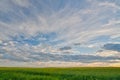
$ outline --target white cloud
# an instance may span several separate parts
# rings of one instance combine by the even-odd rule
[[[31,55],[31,54],[42,53],[60,54],[69,53],[79,53],[73,49],[65,51],[61,51],[57,48],[76,43],[80,43],[85,47],[94,48],[98,48],[105,42],[96,42],[93,44],[91,44],[89,42],[97,37],[102,36],[110,36],[111,39],[120,37],[120,26],[120,20],[116,20],[114,15],[118,15],[117,13],[111,12],[114,10],[115,12],[119,11],[120,7],[114,3],[107,3],[109,2],[101,3],[96,1],[89,4],[91,5],[86,7],[88,8],[82,9],[75,9],[71,7],[69,3],[65,5],[62,9],[55,12],[53,9],[44,3],[39,3],[44,6],[45,14],[41,14],[42,9],[39,13],[39,10],[37,7],[29,2],[29,0],[12,0],[12,4],[13,3],[18,6],[23,7],[29,8],[30,7],[34,8],[33,12],[32,17],[27,17],[28,13],[27,15],[23,12],[21,7],[17,13],[13,8],[13,5],[6,0],[2,0],[0,4],[0,11],[6,13],[10,11],[10,12],[14,13],[18,16],[16,17],[24,18],[24,21],[17,21],[17,18],[12,15],[12,20],[14,21],[8,22],[0,21],[0,44],[1,44],[5,45],[0,49],[2,49],[7,52],[9,52],[8,54],[19,57],[24,60],[28,60]],[[38,33],[42,33],[44,34],[49,33],[51,32],[55,32],[57,36],[51,41],[59,41],[64,40],[56,45],[40,44],[32,46],[26,43],[27,44],[20,44],[13,42],[15,41],[10,41],[11,37],[18,36],[21,34],[24,34],[24,37],[27,38],[33,37],[37,35]],[[102,51],[104,52],[99,52],[95,54],[98,56],[106,57],[111,56],[119,56],[119,53],[114,51]],[[94,65],[102,65],[102,61],[101,63],[94,63]],[[88,64],[79,63],[75,63],[77,66],[77,64],[82,65],[86,65]],[[39,38],[39,40],[46,40],[46,38]],[[71,65],[71,62],[67,64]],[[88,43],[89,43],[88,45],[84,45]],[[8,42],[3,42],[6,41]]]
[[[30,5],[29,0],[12,0],[13,3],[22,7],[28,7]]]
[[[105,50],[101,52],[97,52],[96,55],[98,56],[107,57],[111,57],[115,56],[116,57],[120,57],[120,52],[108,50]]]
[[[111,7],[116,9],[120,9],[120,6],[114,3],[110,2],[101,2],[100,4],[99,2],[99,6]]]
[[[108,26],[112,26],[118,24],[120,24],[120,20],[110,20],[106,25],[105,23],[104,27]]]
[[[53,15],[48,16],[50,17],[45,17],[41,15],[37,14],[36,16],[37,16],[36,20],[29,19],[29,18],[24,22],[19,22],[15,24],[13,23],[9,24],[5,24],[4,22],[4,26],[9,26],[8,27],[7,31],[3,26],[1,34],[2,36],[4,35],[9,37],[9,35],[7,34],[11,33],[11,35],[15,35],[20,33],[24,33],[26,36],[31,36],[36,35],[37,32],[41,32],[45,33],[50,32],[56,32],[58,34],[58,38],[55,39],[58,40],[65,40],[67,44],[80,41],[81,43],[86,42],[96,37],[103,35],[118,35],[119,33],[117,32],[120,28],[115,26],[116,22],[118,25],[119,21],[115,21],[111,23],[111,22],[107,24],[103,24],[102,25],[101,20],[104,20],[104,18],[111,17],[112,17],[110,14],[104,15],[100,14],[103,13],[107,14],[101,9],[108,10],[108,8],[104,8],[98,6],[97,4],[95,5],[93,1],[93,4],[94,8],[92,7],[89,8],[84,10],[80,10],[76,11],[77,10],[72,9],[69,11],[69,8],[63,8],[62,11],[54,12]],[[18,1],[14,0],[19,4],[24,5],[22,1],[23,0]],[[101,27],[104,25],[111,25],[111,27],[104,27],[105,28]],[[95,14],[88,14],[87,16],[85,12],[90,13],[97,13]],[[86,20],[82,19],[86,17]],[[25,3],[26,4],[28,2],[25,2]],[[109,9],[114,10],[110,8],[109,8]],[[24,0],[26,1],[27,1],[28,0]],[[1,25],[3,24],[2,22]],[[68,12],[66,12],[67,10]],[[3,31],[4,29],[4,33]],[[63,44],[65,44],[64,42]],[[65,12],[67,13],[64,13]]]
[[[33,62],[19,62],[19,65],[18,62],[6,60],[0,60],[0,66],[4,66],[2,67],[7,66],[9,66],[14,67],[12,66],[17,67],[119,67],[120,65],[120,61],[112,63],[100,62],[87,63],[77,62],[62,62],[56,61],[52,62],[54,61],[44,62],[39,62],[41,61]],[[10,64],[11,61],[12,64]]]

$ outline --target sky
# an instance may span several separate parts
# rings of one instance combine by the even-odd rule
[[[4,66],[27,67],[67,67],[100,66],[111,66],[120,67],[120,0],[0,0],[0,66]]]

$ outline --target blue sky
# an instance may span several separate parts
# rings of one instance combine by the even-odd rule
[[[34,67],[65,66],[120,66],[120,0],[0,0],[0,66],[26,66]]]

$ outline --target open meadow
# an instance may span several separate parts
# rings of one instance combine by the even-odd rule
[[[120,68],[104,67],[94,67],[96,68],[88,67],[72,68],[5,68],[1,67],[0,70],[0,80],[120,80]]]

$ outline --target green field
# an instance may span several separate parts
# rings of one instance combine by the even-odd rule
[[[0,70],[0,80],[120,80],[120,68],[116,68],[106,67],[102,68],[104,67],[101,68],[99,67],[93,68],[88,67],[80,68],[5,68],[1,67]]]

